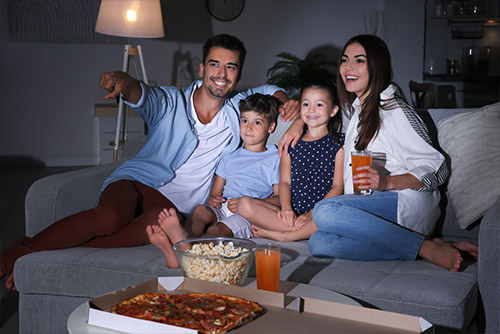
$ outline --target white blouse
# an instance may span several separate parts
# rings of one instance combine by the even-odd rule
[[[401,100],[397,99],[397,103],[393,109],[386,110],[380,109],[381,124],[378,134],[371,140],[366,149],[372,151],[373,157],[373,166],[379,170],[382,175],[397,175],[410,173],[423,182],[425,186],[418,190],[406,189],[398,191],[398,224],[424,235],[431,235],[440,214],[439,204],[440,196],[437,186],[443,183],[447,176],[447,169],[444,156],[432,146],[427,128],[416,112]],[[344,193],[353,194],[352,173],[350,151],[355,150],[355,143],[358,133],[357,129],[361,107],[360,100],[356,99],[353,104],[354,113],[347,127],[344,148],[346,152],[344,162]],[[397,87],[390,85],[381,95],[382,100],[393,98]]]

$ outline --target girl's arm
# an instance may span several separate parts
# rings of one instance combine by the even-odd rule
[[[218,175],[216,175],[210,191],[208,200],[207,201],[207,205],[214,207],[219,208],[221,207],[221,203],[225,201],[225,200],[222,196],[224,187],[226,182],[225,179]]]
[[[285,225],[289,227],[293,226],[293,222],[295,218],[295,214],[292,209],[291,186],[291,161],[289,153],[281,158],[280,163],[280,174],[279,195],[281,210],[279,214],[281,219]]]
[[[336,154],[335,159],[335,167],[332,187],[329,192],[325,195],[324,199],[336,196],[343,194],[344,187],[343,180],[344,153],[344,147],[341,147]]]

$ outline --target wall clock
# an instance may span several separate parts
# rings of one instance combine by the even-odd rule
[[[244,6],[245,0],[206,0],[207,9],[212,16],[217,19],[223,21],[228,21],[233,20],[240,15],[243,10]]]

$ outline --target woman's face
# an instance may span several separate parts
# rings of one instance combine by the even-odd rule
[[[342,55],[340,67],[340,73],[347,91],[355,94],[362,101],[369,93],[369,91],[365,91],[368,85],[369,79],[369,74],[365,49],[358,43],[354,43],[347,46],[343,55]]]

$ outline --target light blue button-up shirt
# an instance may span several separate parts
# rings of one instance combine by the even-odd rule
[[[123,179],[137,181],[156,189],[169,182],[174,178],[176,170],[185,163],[197,146],[198,138],[194,126],[195,121],[192,117],[190,99],[194,90],[200,85],[201,81],[196,81],[188,87],[181,90],[175,87],[165,87],[153,88],[141,83],[142,95],[137,104],[126,103],[131,107],[144,119],[148,126],[148,141],[134,158],[126,161],[109,176],[104,182],[101,191],[105,189],[109,184]],[[232,152],[238,148],[240,142],[239,127],[239,101],[252,94],[257,93],[272,95],[281,88],[271,85],[265,85],[243,92],[234,91],[225,101],[222,108],[225,112],[232,137],[228,145],[223,151],[218,160],[223,156]]]

